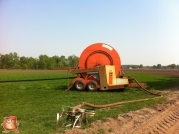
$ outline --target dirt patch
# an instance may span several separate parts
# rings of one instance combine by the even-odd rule
[[[132,111],[128,113],[124,114],[120,114],[117,119],[110,118],[105,122],[103,122],[99,120],[95,122],[92,123],[90,128],[86,129],[78,129],[68,130],[63,133],[68,134],[164,134],[162,133],[171,134],[178,134],[179,132],[179,87],[176,88],[171,90],[167,90],[163,92],[167,93],[167,101],[150,108],[144,108],[136,111]]]

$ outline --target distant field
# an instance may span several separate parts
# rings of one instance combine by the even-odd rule
[[[179,69],[123,69],[124,72],[130,73],[134,73],[134,72],[138,73],[142,73],[157,74],[168,75],[175,76],[179,76]],[[18,72],[23,73],[21,72],[27,73],[25,72],[30,73],[38,73],[36,72],[40,73],[44,73],[42,72],[49,73],[47,72],[52,73],[67,72],[69,71],[65,70],[19,70],[21,69],[17,70],[19,69],[15,70],[17,69],[13,70],[14,69],[10,70],[4,69],[0,69],[0,72],[8,72],[6,73],[14,72]]]
[[[179,76],[179,69],[125,69],[122,71],[129,73],[137,72],[135,73],[139,72],[137,73],[141,73],[144,72],[142,73],[156,74],[168,75],[173,76]]]
[[[49,72],[50,73],[54,73],[63,72],[67,72],[67,70],[28,70],[14,69],[8,69],[10,70],[6,69],[0,69],[0,72],[8,72],[6,73],[15,72],[23,73],[21,72],[27,73],[25,72],[30,73],[45,73],[43,72],[47,73]]]
[[[153,89],[162,90],[173,87],[178,86],[179,86],[179,70],[174,70],[174,69],[172,70],[152,69],[145,70],[141,69],[142,70],[137,69],[129,69],[125,70],[122,70],[125,72],[126,76],[127,76],[127,75],[136,77],[139,81],[141,81],[146,82],[149,87],[149,88]]]
[[[56,132],[56,112],[61,112],[62,105],[70,106],[74,106],[84,101],[95,104],[105,104],[117,102],[122,101],[133,100],[146,98],[150,98],[155,97],[148,94],[137,88],[131,89],[129,88],[122,92],[117,91],[113,92],[98,92],[78,91],[74,90],[66,91],[65,90],[70,80],[55,80],[51,81],[41,81],[27,82],[5,83],[0,83],[0,118],[2,123],[5,116],[16,115],[20,125],[19,128],[20,133],[27,134],[52,134]],[[179,77],[177,76],[160,73],[150,73],[147,71],[143,71],[125,70],[126,75],[130,75],[134,77],[141,82],[146,82],[149,86],[149,90],[162,90],[174,87],[179,85]],[[0,80],[11,80],[43,78],[58,78],[62,77],[75,76],[59,70],[0,70]],[[149,100],[149,101],[126,104],[122,106],[105,109],[96,109],[96,114],[95,118],[90,119],[91,122],[99,119],[104,120],[108,117],[112,117],[116,118],[120,113],[124,113],[128,112],[132,110],[136,110],[141,108],[155,105],[160,102],[166,100],[163,98],[155,100]],[[57,131],[62,132],[63,128],[59,128]],[[0,131],[4,131],[2,127],[0,127]]]

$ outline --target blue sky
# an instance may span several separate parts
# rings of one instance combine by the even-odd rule
[[[24,56],[37,58],[39,55],[44,54],[51,56],[57,55],[59,56],[63,55],[67,57],[73,54],[79,56],[84,49],[91,44],[98,42],[102,42],[110,45],[116,49],[120,55],[122,64],[132,64],[155,65],[160,64],[164,65],[175,64],[179,64],[179,0],[99,0],[24,0],[0,0],[0,54],[7,54],[11,52],[17,52],[19,56]]]

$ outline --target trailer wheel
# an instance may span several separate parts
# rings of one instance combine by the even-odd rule
[[[98,85],[97,82],[96,82],[92,80],[93,81],[90,81],[87,85],[87,89],[90,91],[96,91],[98,89]]]
[[[86,88],[86,84],[81,80],[77,80],[75,83],[75,86],[77,90],[84,90]]]

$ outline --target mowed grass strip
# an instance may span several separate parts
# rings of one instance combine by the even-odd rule
[[[41,81],[27,82],[5,83],[0,83],[0,116],[1,122],[3,122],[3,118],[7,116],[13,115],[17,116],[18,121],[20,125],[19,128],[20,133],[27,134],[41,134],[39,133],[47,134],[51,134],[56,132],[56,114],[62,111],[62,106],[74,106],[84,101],[98,105],[99,104],[107,104],[122,101],[133,100],[154,97],[154,96],[148,94],[137,88],[127,89],[123,92],[116,91],[114,92],[98,92],[78,91],[74,90],[66,91],[65,90],[70,80],[55,80],[51,81]],[[112,117],[116,118],[118,114],[128,112],[132,110],[136,110],[145,107],[152,106],[164,100],[163,98],[159,99],[146,101],[127,104],[117,107],[108,108],[104,109],[96,109],[96,116],[89,121],[94,121],[100,119],[104,120],[108,117]],[[34,73],[24,72],[12,72],[0,73],[0,79],[3,80],[12,79],[16,80],[21,79],[46,78],[53,78],[66,77],[69,75],[66,73],[61,73],[52,71],[52,73],[48,72],[38,72]],[[160,79],[166,81],[171,80],[171,78],[163,76],[154,75],[150,77],[144,73],[140,74],[134,74],[139,81],[146,82],[153,82],[154,86],[161,82]],[[3,131],[3,127],[1,127],[0,131]],[[57,131],[60,132],[61,128]]]
[[[171,74],[171,75],[156,74],[152,74],[141,72],[126,72],[128,71],[125,72],[126,76],[131,76],[135,78],[140,82],[146,82],[149,87],[149,89],[162,90],[167,89],[173,87],[175,87],[179,85],[179,76],[175,76]],[[160,70],[159,71],[160,73]]]

